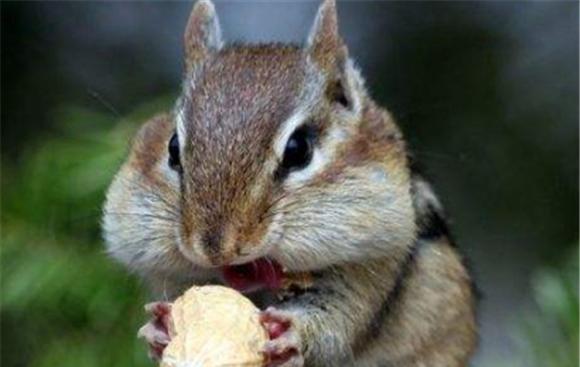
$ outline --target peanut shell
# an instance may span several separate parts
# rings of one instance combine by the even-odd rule
[[[173,303],[171,311],[171,321],[169,327],[170,343],[163,352],[161,367],[198,367],[238,366],[259,367],[265,363],[261,350],[269,338],[259,320],[259,310],[245,297],[233,289],[220,286],[209,286],[197,287],[193,286]]]

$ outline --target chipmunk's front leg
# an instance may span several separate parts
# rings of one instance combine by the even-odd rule
[[[297,367],[304,366],[342,366],[349,365],[355,361],[355,352],[357,342],[361,335],[365,335],[378,309],[394,283],[388,273],[397,264],[390,264],[394,261],[382,261],[383,267],[375,266],[378,264],[358,265],[332,269],[316,282],[315,286],[302,294],[268,309],[262,313],[262,322],[270,334],[271,340],[266,346],[264,351],[270,362],[269,366]]]

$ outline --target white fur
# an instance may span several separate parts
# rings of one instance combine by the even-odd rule
[[[176,130],[179,143],[180,149],[183,149],[185,143],[186,131],[185,125],[186,121],[184,109],[181,103],[178,103],[176,108],[175,109]]]
[[[346,171],[340,182],[311,190],[297,191],[285,201],[281,202],[277,212],[283,213],[275,219],[277,224],[270,229],[279,233],[280,237],[273,246],[273,256],[287,267],[298,270],[319,269],[326,266],[347,261],[357,262],[385,256],[392,251],[403,251],[413,239],[415,228],[412,204],[408,187],[403,173],[386,172],[384,167],[377,165],[369,167],[351,168]],[[266,239],[274,239],[276,235],[272,234]]]
[[[308,116],[308,113],[302,109],[298,109],[296,112],[281,125],[281,129],[274,141],[274,152],[281,162],[285,148],[290,137],[295,130],[304,123]]]
[[[347,91],[352,105],[353,115],[360,116],[362,109],[362,98],[364,95],[364,81],[359,71],[356,67],[354,62],[352,59],[348,58],[345,64],[345,71],[344,69],[345,79],[344,87]]]
[[[222,39],[222,33],[220,24],[218,16],[214,5],[212,1],[208,0],[199,0],[196,4],[194,10],[194,15],[197,10],[203,7],[206,13],[207,13],[206,24],[203,25],[204,29],[204,33],[203,46],[209,49],[218,50],[222,48],[224,43]]]

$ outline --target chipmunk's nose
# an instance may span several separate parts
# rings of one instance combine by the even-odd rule
[[[215,228],[205,232],[201,238],[201,246],[203,247],[203,251],[208,258],[209,261],[214,265],[220,265],[222,255],[220,254],[222,253],[221,249],[224,235],[223,234],[223,228],[215,229]]]
[[[211,230],[207,230],[201,237],[201,243],[204,252],[211,264],[215,266],[220,266],[229,264],[233,259],[235,251],[233,251],[234,241],[231,234],[226,232],[223,228],[212,228]]]

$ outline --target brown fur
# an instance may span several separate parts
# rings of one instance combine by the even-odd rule
[[[174,129],[174,125],[169,115],[162,114],[153,118],[142,127],[134,139],[132,153],[129,158],[136,167],[138,171],[143,173],[143,176],[150,180],[151,185],[162,185],[165,183],[155,174],[155,165],[158,164],[160,159],[164,154],[167,148],[167,140],[171,135]]]
[[[379,108],[374,103],[369,102],[363,113],[363,121],[360,128],[350,142],[344,145],[339,153],[335,162],[326,170],[319,175],[318,179],[322,182],[334,182],[346,168],[360,165],[364,165],[369,162],[383,162],[388,167],[393,164],[406,166],[406,152],[405,143],[400,132],[387,113]]]

